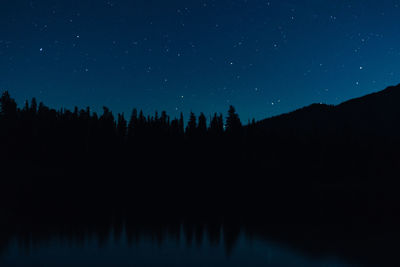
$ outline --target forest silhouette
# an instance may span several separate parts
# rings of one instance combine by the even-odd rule
[[[89,109],[55,110],[33,99],[20,109],[7,91],[3,93],[0,100],[1,190],[1,206],[15,206],[26,211],[49,208],[65,211],[72,207],[94,211],[121,207],[135,209],[135,212],[185,215],[193,213],[220,216],[235,213],[243,216],[265,216],[265,210],[275,219],[284,221],[290,218],[298,220],[341,220],[366,216],[373,221],[390,220],[397,216],[399,159],[400,85],[334,106],[315,104],[287,114],[243,125],[232,105],[225,118],[222,114],[215,114],[209,119],[202,113],[198,116],[191,112],[186,124],[183,116],[171,119],[165,111],[148,116],[134,108],[128,120],[123,114],[114,115],[106,106],[100,116]]]

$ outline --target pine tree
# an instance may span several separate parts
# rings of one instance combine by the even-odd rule
[[[189,138],[193,138],[196,135],[197,121],[195,114],[192,112],[191,111],[188,124],[186,128],[186,134]]]
[[[184,133],[184,119],[182,111],[180,114],[179,125],[179,131],[180,135],[183,135]]]
[[[17,114],[17,105],[14,99],[11,98],[9,92],[7,91],[5,91],[2,95],[0,99],[0,116],[1,116],[6,119],[12,119],[16,118]]]
[[[36,98],[32,98],[30,107],[30,111],[32,115],[36,115],[37,111],[37,103]]]
[[[118,114],[117,132],[119,138],[122,143],[124,142],[127,135],[127,122],[124,117],[124,116],[123,112],[122,114]]]
[[[128,126],[128,138],[129,142],[133,141],[133,139],[135,136],[136,127],[138,126],[138,119],[137,110],[135,109],[133,109],[132,112]]]
[[[198,133],[203,136],[207,133],[207,123],[206,116],[202,113],[201,113],[198,119],[198,123],[197,130],[198,128]]]
[[[211,121],[210,126],[210,132],[214,135],[219,135],[223,133],[223,120],[222,115],[217,115],[219,114],[215,113]]]
[[[242,125],[238,115],[236,112],[235,108],[231,105],[229,108],[228,112],[228,116],[226,122],[226,131],[234,133],[240,131],[242,127]]]

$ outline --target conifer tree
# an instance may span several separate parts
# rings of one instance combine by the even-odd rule
[[[226,131],[228,132],[232,132],[232,133],[240,131],[242,126],[241,122],[237,113],[236,112],[235,108],[231,105],[229,108],[228,112],[228,116],[226,122]]]
[[[186,128],[186,134],[189,138],[193,138],[196,134],[197,124],[197,120],[195,114],[192,112],[191,111],[188,124]]]
[[[206,116],[202,113],[200,113],[200,115],[198,119],[198,123],[197,130],[198,128],[198,133],[203,136],[207,133],[207,123]]]

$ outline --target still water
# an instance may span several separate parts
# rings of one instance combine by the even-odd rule
[[[132,230],[123,225],[95,231],[87,229],[50,230],[45,227],[39,233],[32,231],[16,234],[9,234],[0,246],[0,266],[157,266],[310,266],[355,266],[334,255],[315,256],[300,249],[296,249],[283,243],[262,238],[247,233],[242,229],[226,229],[222,226],[214,227],[213,229],[190,227],[179,225],[170,228],[152,230],[152,228]]]

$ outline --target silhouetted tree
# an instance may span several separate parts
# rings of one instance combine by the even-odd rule
[[[126,140],[127,134],[127,122],[124,117],[124,116],[123,112],[122,114],[118,114],[117,131],[118,136],[121,145],[125,145],[124,144]]]
[[[217,115],[217,113],[215,113],[211,121],[210,125],[210,129],[209,129],[211,134],[215,136],[220,135],[222,134],[224,130],[223,120],[222,113],[221,115]]]
[[[14,99],[11,98],[10,95],[8,91],[5,91],[2,95],[0,99],[0,116],[4,117],[3,118],[3,119],[10,120],[14,119],[15,121],[17,114],[17,105]]]
[[[37,111],[37,103],[36,98],[32,98],[31,103],[30,110],[33,116],[34,115],[35,115]]]
[[[229,132],[237,132],[241,130],[242,126],[241,122],[237,113],[235,109],[232,105],[229,107],[228,114],[226,121],[226,131]]]
[[[207,131],[207,123],[206,116],[202,113],[200,113],[200,115],[198,119],[198,124],[197,128],[198,132],[199,135],[204,137],[206,135]]]
[[[162,111],[161,114],[160,121],[162,126],[164,127],[168,127],[169,121],[169,115],[168,117],[166,111]]]
[[[183,136],[184,132],[184,119],[182,111],[180,114],[179,123],[179,131]]]
[[[107,107],[103,107],[103,113],[101,117],[99,119],[99,124],[101,136],[101,139],[109,141],[107,142],[103,142],[102,144],[103,149],[104,148],[103,152],[107,155],[113,154],[115,149],[116,139],[115,141],[116,133],[116,125],[113,114],[112,113]]]
[[[186,128],[186,135],[190,138],[192,138],[196,136],[197,124],[197,119],[194,113],[192,112],[191,111],[188,124]]]

